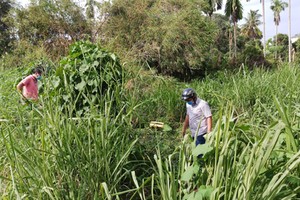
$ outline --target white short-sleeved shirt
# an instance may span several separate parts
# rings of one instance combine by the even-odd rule
[[[188,117],[189,115],[189,127],[191,131],[192,135],[192,137],[194,137],[196,132],[197,132],[197,136],[200,135],[207,133],[207,121],[206,119],[211,116],[212,116],[210,108],[207,102],[201,99],[197,98],[196,103],[193,105],[186,104],[187,112]]]

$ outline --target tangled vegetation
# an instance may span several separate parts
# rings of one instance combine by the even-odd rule
[[[255,200],[300,199],[300,151],[299,147],[300,119],[300,72],[296,63],[299,62],[299,41],[293,44],[295,51],[295,64],[285,64],[288,58],[288,36],[280,34],[268,41],[268,45],[263,49],[261,32],[258,28],[260,16],[257,11],[250,12],[245,24],[240,28],[236,23],[241,17],[241,1],[235,8],[229,5],[234,1],[227,1],[227,15],[214,14],[215,8],[222,8],[220,1],[152,0],[116,0],[99,3],[89,0],[85,10],[71,0],[57,1],[40,0],[31,2],[26,8],[19,7],[10,0],[0,1],[0,143],[0,199],[134,199],[193,200],[206,199],[225,200],[240,199]],[[189,87],[194,88],[198,96],[209,103],[213,114],[213,130],[208,136],[206,144],[195,147],[194,141],[188,136],[182,139],[181,130],[185,114],[185,106],[180,97],[182,90]],[[16,85],[22,77],[26,76],[37,66],[44,68],[43,80],[39,82],[39,101],[25,106],[19,103],[20,95],[16,91]],[[151,122],[161,124],[163,128],[150,126]],[[196,157],[200,154],[205,155],[200,160]]]
[[[120,109],[115,101],[118,101],[118,105],[122,103],[123,70],[119,60],[116,55],[105,50],[89,42],[77,42],[71,46],[69,55],[61,60],[59,66],[56,70],[56,73],[53,81],[54,89],[57,90],[60,98],[59,100],[62,110],[72,105],[70,112],[75,112],[75,116],[81,116],[84,114],[90,113],[91,108],[96,109],[92,112],[96,112],[102,109],[105,104],[104,99],[110,98],[114,103],[116,111]]]
[[[117,113],[111,95],[97,96],[98,101],[88,101],[86,106],[93,108],[100,101],[102,108],[97,110],[97,114],[74,118],[72,113],[61,112],[61,102],[54,99],[61,99],[61,90],[53,90],[54,74],[49,73],[43,80],[44,91],[41,95],[40,103],[42,109],[34,106],[32,110],[19,104],[17,94],[14,90],[15,79],[22,74],[23,70],[16,68],[1,72],[1,103],[1,160],[1,198],[76,199],[209,199],[299,199],[299,132],[300,128],[299,119],[299,73],[299,69],[282,66],[281,69],[268,71],[261,69],[251,71],[242,68],[236,73],[220,73],[202,80],[196,80],[189,83],[178,82],[174,79],[161,77],[148,72],[138,71],[125,72],[126,86],[123,91],[126,96],[127,106],[120,108]],[[193,86],[201,98],[208,100],[213,110],[214,128],[206,144],[195,148],[194,142],[187,138],[181,138],[181,121],[184,114],[184,104],[180,99],[181,89]],[[170,126],[172,130],[151,129],[149,125],[150,121],[160,121]],[[70,98],[69,106],[77,105],[77,98]],[[196,156],[200,153],[205,154],[203,159],[197,161]],[[95,52],[95,45],[90,45],[91,52]],[[74,88],[78,87],[77,83],[67,85]],[[113,95],[121,97],[124,93],[116,93]],[[129,82],[135,87],[128,87]],[[70,58],[70,67],[73,62]]]

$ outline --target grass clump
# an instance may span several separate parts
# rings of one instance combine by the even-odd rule
[[[18,104],[18,97],[14,90],[16,77],[22,74],[21,69],[3,70],[0,77],[4,84],[0,85],[1,105],[1,117],[8,120],[0,123],[1,133],[1,155],[0,159],[2,198],[73,199],[235,199],[299,199],[299,129],[300,105],[299,98],[299,69],[284,66],[279,69],[267,71],[260,69],[249,71],[243,69],[235,73],[226,72],[200,80],[184,83],[168,77],[157,76],[149,72],[140,71],[136,73],[124,74],[120,85],[116,84],[117,90],[107,89],[105,95],[98,95],[93,102],[86,86],[70,99],[69,103],[64,105],[68,112],[62,112],[60,97],[62,90],[55,90],[55,76],[47,77],[42,80],[44,88],[40,100],[41,109],[35,108],[29,110]],[[200,98],[209,102],[213,112],[214,130],[209,136],[207,144],[199,148],[194,146],[194,142],[181,139],[181,123],[185,110],[184,102],[180,100],[182,90],[188,87],[194,88]],[[74,114],[79,97],[82,97],[85,104],[90,110],[89,114],[84,116]],[[172,130],[151,129],[149,125],[150,121],[160,121],[170,126]],[[75,87],[85,78],[78,78],[79,82],[72,85],[66,73],[63,80],[64,86]],[[198,162],[196,156],[200,152],[206,155]],[[91,65],[90,73],[95,72]],[[99,108],[97,102],[101,102]]]

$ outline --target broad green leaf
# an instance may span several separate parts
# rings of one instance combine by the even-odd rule
[[[194,173],[193,166],[189,166],[186,170],[182,175],[181,179],[182,181],[186,181],[186,182],[190,181]]]
[[[68,101],[70,97],[69,95],[62,95],[62,98],[65,100],[63,101]]]
[[[202,200],[204,196],[205,191],[204,193],[203,190],[199,189],[197,192],[196,191],[193,199],[196,200]]]
[[[213,150],[213,147],[209,146],[210,145],[206,143],[206,144],[199,145],[194,149],[192,153],[194,157],[195,156],[198,156],[199,154],[203,154],[203,155]]]
[[[115,54],[111,54],[111,57],[115,62],[117,58]]]
[[[94,61],[93,65],[96,66],[100,65],[99,64],[99,62],[98,61]]]
[[[184,195],[183,200],[191,200],[189,199],[194,198],[194,192],[190,193],[188,193]]]
[[[203,186],[199,186],[201,187],[199,188],[197,193],[200,193],[202,197],[206,198],[204,197],[208,198],[210,197],[212,192],[213,192],[213,188],[211,186],[207,186],[201,185]]]
[[[52,83],[54,88],[57,88],[59,86],[60,82],[60,81],[59,77],[55,77],[54,79],[53,77]]]
[[[89,69],[89,65],[85,64],[84,64],[82,65],[81,65],[79,69],[80,73],[84,73],[85,72]]]
[[[172,129],[169,125],[165,124],[163,126],[163,131],[165,132],[172,131]]]
[[[82,91],[86,85],[86,82],[82,80],[82,81],[75,86],[76,89],[80,91]]]

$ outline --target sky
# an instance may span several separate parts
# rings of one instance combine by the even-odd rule
[[[291,31],[292,37],[297,34],[300,34],[300,0],[291,0],[291,9],[292,13],[291,18]],[[273,37],[276,34],[275,27],[273,11],[270,9],[271,5],[271,0],[265,0],[265,17],[266,23],[265,21],[266,27],[265,25],[266,31],[266,40]],[[251,0],[247,3],[246,0],[241,0],[243,7],[244,12],[243,13],[243,18],[247,17],[250,10],[259,10],[259,13],[262,14],[262,6],[260,2],[260,0]],[[279,25],[278,30],[279,33],[288,34],[288,8],[285,9],[285,10],[281,12],[280,17],[281,17],[281,21]],[[24,6],[28,4],[29,0],[15,0],[20,3]],[[239,22],[239,26],[240,25],[246,22],[244,19]],[[217,12],[223,14],[224,14],[224,10],[221,10]],[[224,5],[222,6],[225,7],[226,0],[223,0]],[[75,0],[79,2],[85,1],[86,0]],[[262,29],[262,25],[259,27],[261,31]],[[288,0],[281,0],[287,2],[288,4]],[[260,20],[262,21],[262,17]]]

